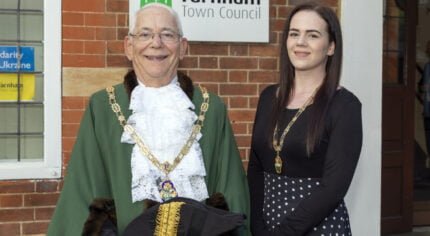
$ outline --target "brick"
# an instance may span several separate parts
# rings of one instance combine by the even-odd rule
[[[199,70],[195,71],[190,71],[189,74],[190,78],[193,78],[193,81],[200,82],[226,82],[227,80],[227,74],[225,71],[215,70]]]
[[[115,27],[116,25],[116,18],[115,14],[109,13],[103,12],[105,13],[97,13],[99,14],[93,13],[88,13],[84,15],[85,23],[86,26],[91,26],[110,27]]]
[[[190,43],[189,48],[191,54],[194,55],[228,55],[228,47],[227,45],[217,44],[196,44]]]
[[[65,110],[84,110],[85,108],[84,99],[81,97],[62,97],[62,109]]]
[[[282,32],[284,28],[285,23],[285,19],[271,19],[270,22],[270,31],[278,31]]]
[[[258,95],[257,92],[257,86],[253,84],[220,84],[220,95]]]
[[[77,134],[79,128],[79,124],[62,124],[62,131],[63,137],[71,137],[75,138]]]
[[[107,41],[107,53],[110,54],[119,54],[124,55],[124,45],[123,41],[120,41],[116,40],[114,41]]]
[[[52,193],[48,194],[29,194],[24,196],[24,206],[55,206],[57,202],[59,195],[58,193]]]
[[[242,160],[244,160],[245,159],[247,155],[245,154],[247,154],[246,149],[242,148],[239,148],[239,152]]]
[[[251,71],[249,77],[249,82],[254,83],[273,83],[277,82],[278,74],[277,72],[273,71]]]
[[[63,152],[71,152],[72,149],[74,145],[75,141],[75,137],[64,137],[62,139],[62,146]],[[62,135],[64,136],[64,134]]]
[[[249,162],[248,157],[250,156],[248,155],[244,155],[246,156],[241,156],[242,158],[242,164],[245,171],[246,173],[248,168]],[[247,151],[246,153],[248,153]]]
[[[55,209],[55,207],[49,207],[45,208],[46,207],[42,208],[35,208],[35,219],[38,220],[49,220],[51,219]]]
[[[62,172],[62,176],[65,176],[65,170],[67,167],[71,157],[71,152],[69,151],[67,152],[63,152],[62,158],[63,164]],[[59,186],[59,191],[61,190],[61,186]]]
[[[83,53],[84,51],[84,43],[83,41],[73,40],[63,40],[62,43],[62,52],[65,53]]]
[[[338,6],[339,2],[339,0],[318,0],[320,1],[316,1],[325,5],[334,7]],[[303,0],[289,0],[289,4],[291,5],[295,5],[299,4],[303,2]]]
[[[106,10],[110,12],[128,12],[129,10],[129,5],[128,1],[120,0],[107,0],[106,5]]]
[[[105,67],[105,56],[103,55],[95,55],[75,54],[63,54],[62,57],[63,67],[93,67],[97,68],[101,67]]]
[[[128,15],[126,14],[117,14],[117,23],[116,23],[118,27],[122,26],[127,28],[128,29],[129,24],[128,19]],[[127,11],[128,13],[128,8]]]
[[[241,147],[249,147],[251,143],[251,135],[237,135],[235,136],[237,144],[237,145]]]
[[[5,222],[24,221],[28,221],[33,220],[33,214],[34,210],[32,209],[24,209],[18,208],[16,209],[0,209],[0,222]]]
[[[62,114],[62,123],[65,124],[79,124],[82,118],[84,111],[80,110],[64,110]]]
[[[248,108],[248,98],[246,97],[230,97],[229,100],[229,108]]]
[[[129,31],[128,27],[125,27],[121,28],[117,28],[117,36],[116,34],[117,40],[119,40],[123,41],[126,36],[128,35]]]
[[[293,8],[294,7],[288,6],[278,6],[277,8],[277,12],[276,14],[277,18],[284,19],[286,19],[288,17],[291,12]]]
[[[249,107],[251,108],[255,108],[256,110],[258,103],[258,101],[259,97],[252,97],[250,98],[249,99]],[[259,95],[261,93],[260,91]]]
[[[85,41],[84,44],[84,50],[85,54],[105,54],[106,52],[106,41],[101,41],[97,40],[99,41]]]
[[[256,58],[221,58],[220,61],[220,68],[223,69],[256,69],[258,65],[258,62]]]
[[[218,62],[218,58],[216,57],[199,57],[199,68],[211,68],[209,69],[219,68]]]
[[[48,228],[49,222],[50,221],[47,221],[43,222],[37,222],[27,223],[23,223],[22,228],[23,226],[23,233],[27,235],[35,234],[39,234],[46,233]]]
[[[85,0],[63,0],[62,3],[62,7],[63,11],[68,11],[89,12],[104,12],[105,8],[105,0],[93,0],[89,1]]]
[[[255,111],[251,110],[229,110],[229,117],[231,122],[233,123],[240,122],[244,122],[248,121],[249,122],[253,122],[254,120],[255,115]]]
[[[287,4],[287,0],[272,0],[271,3],[271,4],[276,5],[286,5]]]
[[[95,33],[95,39],[98,40],[115,40],[117,39],[116,28],[112,27],[113,28],[96,28]]]
[[[42,181],[36,182],[36,192],[40,193],[57,192],[58,190],[58,181],[47,181],[46,180]]]
[[[0,207],[2,208],[19,207],[23,206],[23,199],[22,195],[0,195]]]
[[[262,56],[266,57],[270,56],[273,57],[277,57],[279,54],[279,49],[278,45],[253,45],[251,46],[250,47],[250,56]]]
[[[249,46],[247,45],[230,45],[230,51],[229,55],[234,56],[247,56],[249,53]]]
[[[260,58],[259,61],[259,69],[266,70],[277,70],[278,66],[278,60],[275,58]]]
[[[3,235],[20,235],[20,224],[18,223],[0,223],[0,231],[2,234]]]
[[[245,134],[249,134],[247,132],[247,124],[241,123],[234,123],[233,125],[232,123],[232,128],[235,135]]]
[[[198,67],[198,59],[197,57],[193,57],[187,56],[182,59],[179,64],[179,68],[191,68],[193,69]]]
[[[90,27],[68,26],[63,26],[62,29],[62,34],[63,40],[70,39],[87,40],[91,40],[95,39],[96,32],[94,27]]]
[[[127,58],[125,55],[119,55],[121,56],[115,55],[108,55],[107,58],[107,66],[110,67],[131,67],[131,63]]]
[[[83,26],[84,24],[84,15],[83,13],[69,12],[63,12],[62,15],[62,25],[79,26]]]
[[[248,72],[246,71],[241,71],[231,70],[233,71],[229,71],[228,83],[229,82],[247,82],[248,80]]]
[[[4,194],[5,193],[25,193],[34,192],[35,188],[34,184],[33,182],[25,181],[3,181],[1,182],[0,183],[0,193]]]

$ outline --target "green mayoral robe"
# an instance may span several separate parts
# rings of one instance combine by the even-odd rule
[[[81,235],[84,224],[89,214],[88,206],[96,198],[113,198],[115,202],[118,231],[120,236],[127,225],[145,209],[143,201],[133,203],[131,193],[131,156],[133,144],[121,143],[120,140],[123,130],[110,106],[107,93],[104,89],[91,96],[88,106],[84,114],[67,170],[64,185],[51,222],[48,229],[47,236],[72,236]],[[206,173],[205,178],[209,195],[218,192],[223,192],[231,212],[242,213],[247,216],[246,224],[241,231],[241,235],[249,235],[249,194],[246,176],[233,134],[225,105],[217,95],[210,94],[209,108],[201,131],[202,137],[199,141],[202,150]],[[129,98],[123,84],[115,85],[115,97],[126,119],[131,113],[129,109]],[[195,113],[199,114],[203,99],[201,90],[195,87],[192,101],[196,108]]]

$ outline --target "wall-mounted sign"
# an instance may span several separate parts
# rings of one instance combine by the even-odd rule
[[[33,72],[35,67],[34,64],[34,48],[32,47],[22,46],[18,48],[17,46],[0,46],[0,72],[19,72],[17,71],[26,72]]]
[[[0,74],[0,101],[17,101],[18,97],[18,91],[19,89],[20,100],[27,101],[33,100],[35,93],[35,74],[17,74],[7,73],[5,74]],[[19,77],[19,83],[18,80],[18,75]]]
[[[18,99],[28,101],[33,100],[35,93],[35,75],[28,72],[34,72],[35,68],[34,57],[34,48],[26,46],[0,46],[0,101],[17,101]]]
[[[190,41],[232,42],[269,42],[269,0],[129,0],[129,11],[131,17],[138,9],[148,3],[153,2],[159,2],[167,5],[173,8],[178,14],[182,23],[184,35]],[[134,25],[134,18],[130,17],[130,25]]]

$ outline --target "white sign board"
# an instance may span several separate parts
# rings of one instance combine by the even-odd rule
[[[150,2],[158,2],[163,3],[173,8],[178,14],[182,23],[184,35],[188,40],[193,41],[224,42],[269,42],[269,0],[157,0],[130,0],[129,10],[130,16],[130,25],[134,24],[134,18],[132,17],[139,8]]]

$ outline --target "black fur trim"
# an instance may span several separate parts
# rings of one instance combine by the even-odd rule
[[[178,71],[178,81],[182,90],[186,93],[188,97],[192,100],[194,89],[193,83],[191,79],[185,73]],[[129,98],[130,98],[132,90],[138,85],[137,79],[134,70],[130,70],[124,77],[124,81],[123,83],[126,89]]]

